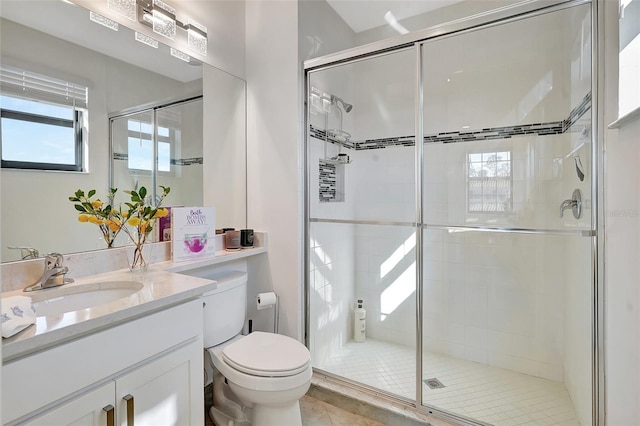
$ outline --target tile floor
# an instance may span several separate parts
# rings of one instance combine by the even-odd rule
[[[553,425],[572,426],[579,425],[570,397],[562,383],[556,382],[474,362],[456,359],[433,353],[424,353],[424,378],[438,378],[446,387],[439,389],[432,389],[423,385],[424,404],[459,415],[498,426],[531,425],[549,426]],[[322,365],[316,365],[322,370],[411,399],[415,397],[415,351],[411,348],[371,339],[363,344],[350,342]]]
[[[319,400],[305,395],[300,401],[300,405],[302,418],[302,426],[336,426],[340,425],[359,426],[384,426],[384,424],[368,418],[355,414],[343,409]]]

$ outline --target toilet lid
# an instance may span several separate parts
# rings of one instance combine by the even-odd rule
[[[310,364],[310,354],[307,348],[299,342],[289,337],[272,333],[254,332],[247,336],[225,347],[222,352],[224,361],[235,369],[248,374],[265,377],[281,377],[294,375],[304,371]]]

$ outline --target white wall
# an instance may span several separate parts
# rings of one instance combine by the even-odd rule
[[[238,78],[211,67],[206,67],[203,74],[203,99],[225,99],[225,102],[204,102],[203,107],[203,143],[204,205],[216,207],[216,228],[233,227],[240,230],[247,226],[247,197],[246,186],[247,182],[246,165],[246,82]]]
[[[325,0],[298,0],[299,56],[301,61],[322,56],[355,46],[355,33],[351,29]]]
[[[605,253],[605,370],[606,378],[605,391],[606,425],[623,426],[640,424],[640,272],[640,263],[638,259],[640,251],[640,195],[637,190],[640,185],[640,174],[638,165],[640,161],[640,121],[636,121],[618,129],[605,130],[605,224],[606,228]],[[617,120],[618,108],[618,15],[617,2],[602,2],[605,14],[605,31],[604,92],[605,124]]]
[[[280,297],[280,333],[302,339],[301,317],[302,295],[302,284],[299,270],[302,260],[300,223],[302,191],[301,185],[300,126],[300,63],[298,59],[298,2],[257,0],[246,2],[246,51],[248,164],[248,227],[268,232],[270,236],[269,252],[262,262],[250,266],[259,278],[254,291],[275,291]],[[249,315],[256,314],[250,310]]]

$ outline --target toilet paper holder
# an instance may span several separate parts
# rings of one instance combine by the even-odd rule
[[[273,330],[275,334],[278,334],[279,306],[279,296],[273,292],[269,292],[265,293],[259,293],[256,297],[256,302],[257,310],[261,310],[266,309],[273,307],[274,311],[273,324]]]

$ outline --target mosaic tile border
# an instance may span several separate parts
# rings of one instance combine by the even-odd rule
[[[357,149],[355,142],[351,141],[342,141],[331,137],[327,137],[326,131],[322,129],[315,128],[314,126],[310,126],[310,136],[323,141],[325,140],[325,137],[328,142],[350,149]]]
[[[195,158],[177,159],[170,159],[171,165],[185,166],[196,165],[202,165],[203,163],[203,157],[193,157]]]
[[[177,159],[171,159],[170,161],[171,165],[182,166],[200,165],[203,164],[203,157],[193,157],[195,158]],[[122,153],[113,153],[113,160],[120,160],[124,161],[128,160],[128,154]]]
[[[592,96],[590,91],[573,110],[565,120],[551,122],[489,128],[473,131],[458,131],[438,133],[424,136],[424,143],[451,143],[490,140],[507,139],[516,136],[531,135],[545,136],[566,133],[591,107]],[[395,146],[405,146],[409,147],[415,145],[415,137],[413,135],[361,141],[340,141],[330,137],[325,139],[329,142],[350,149],[359,150],[382,149]],[[324,141],[326,135],[326,131],[310,126],[310,136]]]
[[[319,201],[324,202],[337,201],[337,170],[335,164],[330,164],[321,160],[319,162]]]

